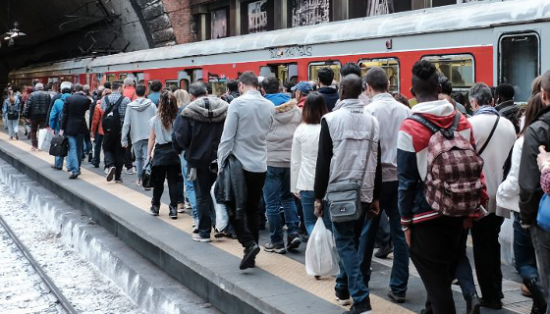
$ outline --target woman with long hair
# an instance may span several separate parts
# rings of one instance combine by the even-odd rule
[[[18,97],[14,95],[13,91],[9,91],[8,98],[4,102],[3,107],[3,111],[5,115],[5,122],[7,126],[10,138],[10,140],[14,139],[18,140],[19,138],[18,134],[19,130],[19,121],[21,109],[20,103]]]
[[[533,297],[533,309],[540,309],[531,313],[542,313],[545,307],[544,294],[538,276],[538,270],[535,255],[535,251],[532,243],[530,230],[522,228],[519,217],[519,199],[520,189],[518,181],[521,158],[524,141],[524,133],[539,114],[546,106],[543,104],[539,88],[539,92],[534,94],[529,100],[526,109],[524,119],[524,125],[513,148],[511,160],[511,168],[505,180],[499,186],[496,197],[498,215],[514,219],[513,225],[514,229],[514,251],[515,265],[525,285]]]
[[[320,132],[321,128],[321,119],[328,111],[323,95],[317,92],[312,92],[307,97],[303,108],[302,117],[302,123],[299,125],[294,134],[291,157],[291,190],[301,201],[306,229],[309,235],[311,235],[317,219],[314,213],[314,204],[315,200],[314,187],[315,171],[316,167]],[[330,221],[327,210],[326,213],[324,220],[326,226],[330,229]]]
[[[190,97],[189,93],[185,90],[181,89],[179,89],[174,92],[174,95],[176,99],[178,107],[178,110],[181,114],[182,109],[188,104],[189,104],[191,100]]]
[[[159,215],[161,197],[164,191],[164,182],[168,179],[168,185],[170,198],[169,213],[169,217],[173,219],[177,219],[177,211],[178,181],[182,179],[181,172],[180,158],[172,145],[172,130],[174,122],[177,116],[178,109],[176,99],[171,92],[165,90],[160,97],[158,108],[157,115],[150,120],[151,133],[148,144],[148,156],[152,156],[151,165],[152,163],[152,175],[154,182],[153,196],[151,209],[151,214],[155,216]]]

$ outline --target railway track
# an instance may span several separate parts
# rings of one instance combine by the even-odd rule
[[[59,313],[74,314],[78,313],[36,261],[25,246],[12,231],[0,215],[0,253],[0,287],[0,313],[5,314],[28,314],[33,313],[50,314]]]

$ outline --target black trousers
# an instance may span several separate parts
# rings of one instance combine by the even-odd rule
[[[121,177],[122,169],[124,164],[125,158],[125,150],[121,144],[121,133],[113,135],[111,134],[105,134],[103,138],[104,162],[106,168],[114,167],[116,168],[115,175],[115,180],[119,180]]]
[[[178,163],[173,165],[168,165],[156,166],[152,168],[152,175],[154,180],[154,184],[152,204],[155,205],[160,206],[160,202],[162,195],[164,191],[164,183],[166,179],[168,181],[168,185],[170,200],[170,206],[177,207],[178,181],[181,176],[181,167]]]
[[[133,163],[135,159],[133,155],[133,148],[130,135],[129,137],[128,135],[128,145],[126,149],[125,150],[125,155],[124,166],[128,169],[133,169]]]
[[[94,138],[93,160],[93,165],[98,166],[99,166],[100,162],[100,157],[103,139],[103,135],[101,135],[97,132],[96,131]]]
[[[209,237],[212,229],[212,217],[214,210],[214,206],[210,192],[212,186],[216,180],[217,177],[215,173],[211,172],[207,166],[196,166],[197,178],[193,183],[195,191],[196,203],[199,222],[199,234],[203,237]]]
[[[463,229],[463,218],[443,217],[432,220],[423,222],[416,224],[411,227],[411,243],[410,252],[411,258],[419,274],[426,289],[427,293],[426,309],[428,314],[456,314],[456,309],[451,288],[452,282],[455,276],[458,261],[461,256],[461,242],[464,232]]]
[[[242,246],[246,248],[255,243],[259,243],[258,203],[262,195],[262,191],[265,181],[266,173],[255,173],[244,171],[244,176],[246,181],[247,193],[246,208],[245,206],[246,215],[246,219],[235,219],[235,216],[230,216],[230,222],[234,229],[238,239]]]
[[[32,147],[34,148],[38,148],[38,138],[37,133],[39,129],[41,129],[45,127],[45,117],[38,117],[36,118],[31,118],[31,134],[30,132]]]
[[[482,296],[485,301],[492,302],[500,301],[504,297],[502,291],[502,280],[503,278],[501,268],[501,247],[498,238],[504,218],[496,216],[494,213],[485,217],[478,221],[473,223],[472,233],[474,259],[478,281]]]

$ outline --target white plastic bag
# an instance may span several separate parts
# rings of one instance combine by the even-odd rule
[[[220,204],[216,202],[215,192],[214,192],[216,184],[215,182],[211,189],[210,193],[214,204],[216,216],[216,227],[215,225],[216,230],[220,232],[225,230],[229,223],[229,218],[227,208],[225,204]]]
[[[305,257],[306,271],[309,276],[336,276],[339,272],[339,264],[336,252],[334,239],[331,231],[326,228],[322,218],[318,218],[312,233],[309,238],[307,245]]]
[[[503,262],[510,266],[514,266],[515,264],[513,244],[514,244],[514,236],[513,219],[505,219],[504,223],[502,224],[500,233],[499,234],[499,241],[501,245],[501,258]]]
[[[52,132],[47,129],[40,129],[38,133],[38,147],[40,150],[48,152],[50,148],[51,144],[51,140],[53,139],[53,135]]]

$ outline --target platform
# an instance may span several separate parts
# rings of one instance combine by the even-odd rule
[[[291,314],[331,314],[342,313],[346,309],[337,305],[334,298],[334,278],[316,280],[306,274],[304,263],[305,244],[297,251],[283,255],[271,254],[263,251],[258,255],[255,269],[240,271],[238,267],[242,254],[242,248],[236,240],[224,239],[205,244],[192,241],[192,217],[183,214],[176,220],[170,220],[167,215],[168,207],[164,194],[160,217],[153,217],[148,213],[152,194],[135,185],[136,176],[123,176],[124,184],[107,183],[102,170],[93,168],[91,164],[83,161],[82,174],[77,180],[69,180],[67,171],[52,171],[53,157],[44,152],[31,152],[29,140],[10,141],[3,129],[0,135],[0,157],[48,189],[107,229],[135,250],[224,313],[231,314],[264,313]],[[373,313],[417,313],[422,309],[426,297],[424,288],[412,264],[406,303],[398,305],[388,300],[387,294],[392,261],[373,258],[373,272],[370,284]],[[505,309],[498,311],[482,309],[483,313],[529,313],[531,300],[520,295],[520,278],[511,267],[503,265],[505,298]],[[465,313],[465,305],[458,286],[454,287],[458,313]],[[263,231],[261,245],[268,241],[269,234]]]

